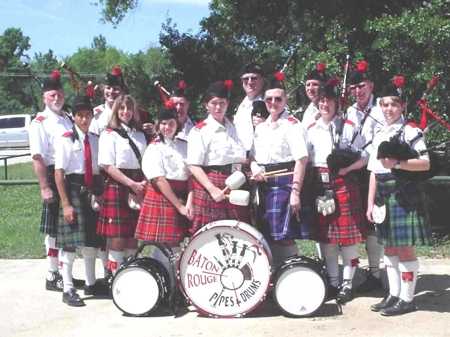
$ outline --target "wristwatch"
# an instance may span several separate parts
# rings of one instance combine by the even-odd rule
[[[399,160],[396,160],[398,161],[394,164],[393,168],[396,169],[401,169],[401,164]]]

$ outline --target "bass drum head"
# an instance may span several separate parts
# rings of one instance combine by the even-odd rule
[[[271,270],[271,255],[267,244],[261,234],[249,225],[235,220],[223,220],[207,224],[195,234],[183,251],[178,266],[178,276],[182,290],[199,312],[215,317],[239,317],[249,312],[264,300],[266,292],[270,282]]]
[[[150,258],[140,258],[123,265],[117,272],[113,278],[111,288],[113,301],[117,308],[128,315],[135,316],[139,316],[148,315],[157,308],[160,303],[168,294],[168,276],[163,266],[157,260]]]
[[[317,262],[312,263],[305,260],[301,257],[288,260],[284,263],[277,272],[274,291],[276,303],[283,312],[288,316],[297,317],[309,316],[315,313],[321,307],[324,302],[326,297],[327,287],[326,279],[320,268]]]

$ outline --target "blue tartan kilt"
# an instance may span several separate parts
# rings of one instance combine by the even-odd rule
[[[47,179],[49,186],[53,193],[53,202],[49,203],[43,202],[41,217],[40,227],[39,229],[42,233],[50,235],[52,237],[56,237],[57,233],[57,229],[60,203],[59,195],[56,187],[54,173],[54,165],[49,165],[51,166],[47,166]]]
[[[401,181],[396,180],[392,174],[384,174],[380,175],[376,175],[376,205],[386,205],[386,218],[382,224],[377,224],[377,232],[380,243],[388,247],[416,246],[427,245],[431,245],[431,227],[424,220],[424,213],[421,205],[423,204],[420,199],[421,194],[417,183]]]
[[[83,175],[70,175],[66,177],[66,192],[68,195],[69,201],[76,214],[76,220],[74,224],[69,224],[64,221],[63,210],[60,209],[58,228],[56,239],[56,244],[58,248],[78,247],[103,247],[105,244],[105,239],[96,233],[96,224],[98,216],[98,213],[93,210],[91,206],[91,194],[83,185]],[[70,179],[75,176],[80,179]]]
[[[292,188],[292,183],[293,175],[285,176],[270,178],[265,182],[260,184],[260,191],[262,198],[260,204],[262,216],[264,223],[262,230],[265,235],[273,240],[306,239],[313,239],[313,234],[311,230],[312,209],[307,205],[301,207],[300,214],[300,221],[296,217],[291,211],[290,202],[290,196]]]

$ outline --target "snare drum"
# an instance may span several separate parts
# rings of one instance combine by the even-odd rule
[[[320,308],[326,299],[328,284],[324,265],[320,261],[309,258],[305,256],[295,256],[285,260],[275,273],[274,281],[274,295],[276,303],[283,312],[289,316],[299,317],[312,315]]]
[[[177,274],[181,288],[190,301],[200,312],[215,317],[239,317],[249,312],[264,300],[267,289],[270,283],[272,257],[269,246],[261,233],[248,224],[234,220],[222,220],[209,223],[197,231],[183,251],[179,261]]]
[[[168,298],[169,290],[169,277],[167,272],[163,265],[158,261],[152,258],[146,257],[142,258],[132,258],[126,262],[119,268],[112,281],[111,289],[113,301],[117,308],[126,314],[134,316],[141,316],[148,315],[158,308],[159,304],[164,300]]]

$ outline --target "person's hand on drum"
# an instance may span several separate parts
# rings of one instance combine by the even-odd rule
[[[223,201],[226,197],[225,194],[225,190],[222,190],[216,187],[217,186],[213,186],[209,189],[209,193],[215,202],[219,202]]]

